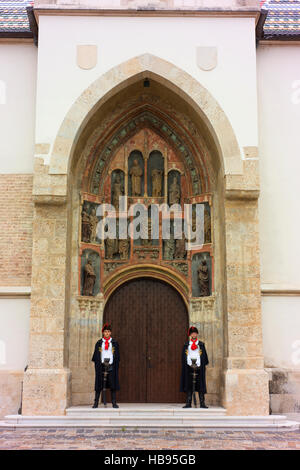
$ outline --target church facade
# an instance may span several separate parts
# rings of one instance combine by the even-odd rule
[[[153,2],[76,0],[69,2],[38,0],[17,4],[14,18],[10,1],[0,15],[8,24],[0,33],[0,108],[2,128],[0,147],[1,208],[0,357],[0,416],[19,412],[25,415],[63,415],[68,406],[92,404],[94,377],[91,355],[104,323],[110,322],[121,349],[119,403],[179,403],[185,399],[179,391],[181,350],[190,324],[196,326],[209,354],[207,404],[225,407],[228,415],[263,415],[300,410],[300,296],[298,231],[299,169],[300,70],[300,2],[294,1],[280,7],[279,2],[174,0]],[[147,209],[145,226],[151,227],[151,208],[176,204],[177,209],[170,214],[170,239],[163,237],[165,213],[159,210],[156,236],[132,237],[135,215],[132,208],[139,205]],[[201,207],[203,222],[203,243],[187,245],[184,238],[174,239],[176,225],[184,233],[184,209],[191,208],[190,230],[196,230],[195,208]],[[108,222],[117,214],[116,237],[104,238],[99,226],[103,204]]]

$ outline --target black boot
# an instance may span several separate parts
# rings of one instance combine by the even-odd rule
[[[112,407],[115,408],[119,408],[119,407],[116,402],[116,392],[115,390],[111,390],[111,395]]]
[[[186,403],[185,407],[184,405],[183,408],[191,408],[192,398],[192,392],[189,391],[187,394]]]
[[[206,407],[204,393],[199,393],[200,404],[200,408],[203,408],[207,409],[208,407],[207,405]]]
[[[100,393],[101,392],[95,392],[95,396],[94,403],[92,407],[93,408],[98,408]]]

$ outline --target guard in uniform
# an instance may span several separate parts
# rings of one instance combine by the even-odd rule
[[[188,336],[190,337],[189,341],[184,344],[182,355],[182,371],[181,376],[180,391],[187,394],[186,404],[183,408],[191,408],[192,402],[193,384],[192,373],[193,375],[192,359],[196,359],[197,371],[195,390],[199,393],[200,405],[201,408],[208,408],[205,403],[204,393],[207,393],[206,384],[206,365],[209,363],[204,343],[197,339],[198,331],[197,327],[189,327]]]
[[[120,356],[118,342],[111,337],[111,327],[109,324],[105,324],[102,329],[103,338],[97,341],[92,359],[95,366],[95,398],[93,408],[97,408],[99,403],[100,394],[104,386],[104,371],[105,373],[104,359],[109,360],[108,372],[106,384],[105,388],[111,390],[111,399],[113,408],[119,408],[116,402],[116,391],[120,389],[119,384],[119,379],[118,375]]]

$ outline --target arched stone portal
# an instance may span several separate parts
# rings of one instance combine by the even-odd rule
[[[185,395],[179,391],[182,346],[187,339],[188,315],[185,303],[181,296],[170,284],[151,277],[145,278],[141,277],[124,283],[117,287],[109,298],[105,306],[103,320],[113,325],[113,330],[118,332],[118,341],[122,355],[120,373],[121,390],[118,394],[118,401],[122,403],[179,403],[185,400]]]
[[[82,215],[85,209],[91,217],[93,206],[111,197],[115,171],[124,176],[124,187],[128,192],[128,163],[131,152],[139,151],[144,163],[143,199],[152,198],[151,188],[147,179],[147,160],[153,151],[159,151],[164,160],[164,191],[160,196],[167,198],[170,172],[177,171],[184,194],[181,202],[207,203],[211,210],[211,239],[199,250],[178,261],[164,258],[162,244],[147,251],[131,245],[126,263],[133,267],[141,263],[156,264],[177,274],[188,293],[190,322],[197,325],[209,352],[208,388],[210,403],[225,405],[229,414],[268,414],[268,380],[263,368],[261,328],[257,198],[259,193],[257,161],[242,159],[233,131],[225,114],[208,92],[185,72],[156,57],[146,54],[117,67],[101,77],[81,95],[65,118],[55,142],[49,168],[41,159],[36,159],[34,185],[35,210],[31,318],[30,365],[24,380],[24,414],[63,414],[67,404],[90,403],[93,389],[93,373],[90,361],[93,344],[99,335],[106,293],[105,287],[122,266],[123,259],[107,259],[105,247],[95,240],[82,238]],[[201,297],[193,285],[198,266],[203,256],[208,260],[211,278],[208,297]],[[91,296],[82,295],[82,271],[90,254],[95,264],[95,290]],[[150,78],[150,89],[143,89],[143,77]]]

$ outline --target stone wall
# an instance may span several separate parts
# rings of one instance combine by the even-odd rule
[[[273,368],[267,370],[269,373],[269,382],[270,404],[270,411],[272,414],[291,413],[300,413],[300,371],[288,369]]]
[[[0,419],[9,414],[17,414],[20,407],[21,401],[21,396],[23,375],[23,371],[18,371],[2,370],[0,373]]]
[[[33,207],[32,195],[33,175],[27,174],[1,174],[0,179],[0,250],[1,254],[0,273],[0,286],[30,286],[31,282],[32,233]]]

